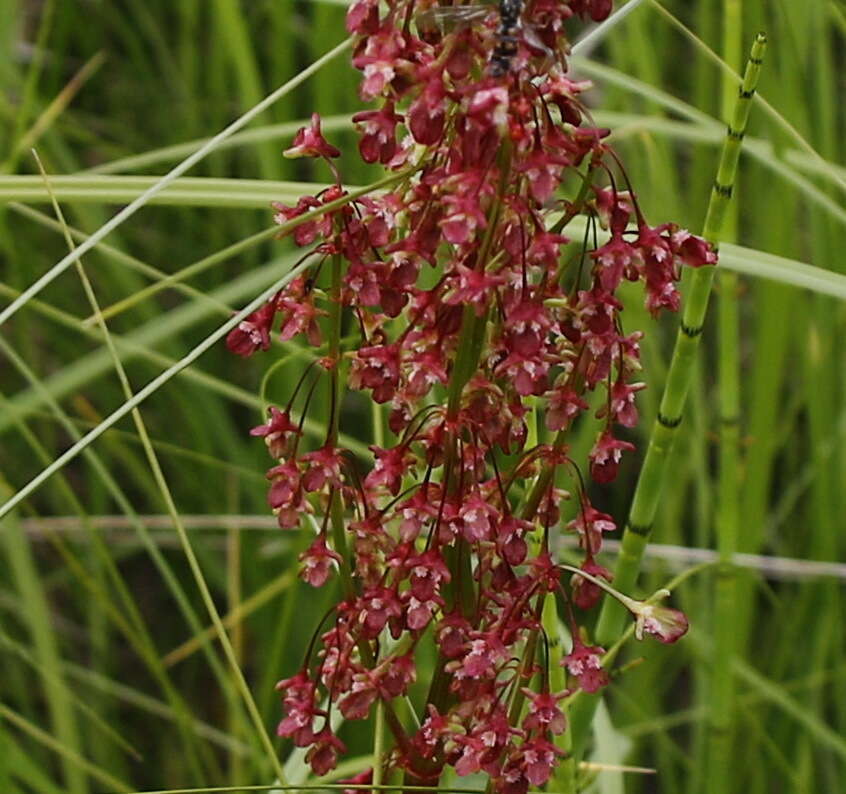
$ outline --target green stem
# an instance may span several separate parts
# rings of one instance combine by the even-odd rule
[[[342,314],[341,297],[342,264],[340,255],[335,255],[332,260],[329,308],[329,327],[328,356],[332,363],[332,368],[330,374],[330,405],[332,409],[329,423],[327,445],[334,447],[337,443],[339,432],[340,402],[342,397],[341,386],[341,380],[339,370],[341,366],[340,347]]]
[[[329,403],[331,411],[328,423],[327,446],[336,447],[338,440],[342,380],[339,371],[341,365],[340,344],[342,309],[340,297],[342,274],[342,263],[339,254],[332,257],[328,328],[328,356],[331,361]],[[339,489],[334,489],[331,494],[329,507],[333,542],[336,552],[342,556],[342,562],[339,567],[343,594],[346,599],[352,598],[355,592],[352,578],[350,557],[347,545],[343,511],[343,502]]]
[[[374,742],[372,783],[374,787],[382,785],[383,779],[384,757],[386,746],[385,717],[384,706],[381,701],[377,701],[375,708],[374,733]]]
[[[459,411],[461,398],[464,387],[477,369],[487,326],[488,314],[487,310],[482,316],[477,316],[474,307],[468,304],[463,307],[462,324],[455,360],[449,383],[447,415],[449,419],[455,419]]]
[[[677,336],[663,395],[635,492],[614,576],[615,586],[622,592],[633,592],[643,554],[650,536],[667,472],[667,464],[681,419],[702,331],[715,272],[713,267],[702,267],[691,273],[682,321]],[[759,34],[755,40],[727,134],[704,225],[704,237],[716,246],[721,237],[725,215],[730,199],[750,109],[750,101],[755,93],[766,44],[765,34]],[[612,643],[621,630],[625,612],[622,606],[610,599],[604,600],[595,636],[600,644]],[[587,730],[598,702],[598,697],[583,698],[573,717],[574,740],[579,754],[587,738]]]
[[[708,774],[704,776],[704,791],[719,794],[730,789],[733,757],[734,691],[733,659],[736,651],[734,615],[737,601],[737,579],[731,556],[736,552],[740,515],[740,450],[739,446],[740,396],[740,328],[737,273],[721,269],[718,276],[719,297],[718,308],[719,452],[718,493],[716,511],[716,525],[719,562],[716,573],[716,582],[711,689],[708,699],[709,705],[707,752]],[[723,0],[723,40],[724,58],[731,67],[741,61],[742,12],[740,0]],[[726,210],[722,239],[732,243],[737,237],[738,210],[736,202]],[[722,115],[728,121],[734,102],[733,80],[723,78]]]
[[[549,657],[547,661],[550,691],[561,692],[566,689],[566,675],[561,665],[562,657],[563,628],[559,618],[555,595],[548,593],[543,604],[542,623],[548,639]],[[567,754],[561,761],[554,774],[550,789],[565,794],[574,794],[576,790],[576,776],[577,770],[576,761],[572,753],[573,746],[572,731],[568,728],[554,739],[554,744]],[[565,715],[569,720],[569,706],[565,699],[560,706]]]

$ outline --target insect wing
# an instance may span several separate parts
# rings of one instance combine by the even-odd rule
[[[483,20],[493,11],[492,6],[481,4],[476,5],[454,6],[439,6],[428,9],[416,15],[415,19],[420,29],[431,30],[436,29],[449,30],[468,25]]]

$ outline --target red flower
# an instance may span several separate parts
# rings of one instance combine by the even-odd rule
[[[411,106],[408,113],[409,123],[409,129],[417,142],[424,145],[432,145],[438,143],[443,134],[445,121],[446,105],[446,93],[441,76],[436,76],[427,82],[419,97]]]
[[[478,230],[486,227],[488,221],[480,203],[477,190],[469,189],[462,194],[448,194],[443,197],[443,204],[445,208],[445,214],[440,224],[445,239],[455,245],[469,244]],[[466,178],[470,181],[474,177],[468,174]]]
[[[509,565],[516,566],[522,564],[526,559],[528,547],[524,537],[533,528],[529,522],[520,520],[512,516],[508,516],[499,523],[498,532],[498,538],[503,557]]]
[[[623,451],[630,451],[635,449],[634,445],[614,438],[610,431],[606,430],[601,433],[589,455],[591,463],[591,476],[596,482],[604,484],[612,482],[616,477]]]
[[[433,755],[443,736],[449,734],[451,726],[447,717],[440,714],[435,706],[430,703],[426,705],[428,713],[420,728],[413,738],[415,748],[423,758],[428,758]]]
[[[582,547],[592,554],[597,553],[601,546],[603,533],[615,531],[616,525],[611,516],[597,510],[585,499],[585,503],[577,517],[567,525],[567,529],[575,529],[580,535]]]
[[[427,627],[431,621],[436,610],[444,604],[443,600],[436,596],[428,600],[422,601],[415,597],[409,590],[402,594],[402,599],[406,606],[405,613],[405,619],[407,628],[413,632],[417,632],[421,631]]]
[[[416,680],[416,666],[412,652],[398,656],[390,656],[378,665],[374,673],[379,688],[380,696],[387,700],[404,695],[408,690],[409,685]]]
[[[375,587],[366,591],[358,601],[359,607],[359,619],[364,636],[371,639],[377,637],[382,630],[387,624],[389,619],[400,616],[402,612],[402,606],[395,590],[384,587]]]
[[[301,670],[294,677],[280,681],[275,689],[284,692],[283,703],[287,715],[279,724],[277,728],[277,735],[285,737],[291,737],[298,748],[308,746],[314,742],[315,735],[312,728],[314,718],[326,714],[317,708],[316,693],[316,684],[310,680],[306,670]]]
[[[477,679],[488,677],[495,674],[498,665],[507,658],[507,650],[497,632],[490,632],[484,633],[476,632],[469,644],[469,650],[461,661],[457,663],[448,663],[448,668],[452,665],[460,677],[465,677]]]
[[[589,404],[581,398],[574,388],[566,382],[551,392],[548,398],[546,417],[546,425],[549,430],[554,431],[561,430],[567,427],[580,412],[589,409]]]
[[[325,310],[319,309],[315,306],[312,298],[304,296],[293,297],[281,296],[278,301],[278,306],[284,317],[280,330],[280,340],[287,341],[302,332],[312,346],[319,346],[321,342],[320,328],[317,322],[317,317],[329,314]]]
[[[410,573],[410,588],[414,597],[420,601],[428,601],[438,595],[441,583],[447,583],[451,581],[449,570],[439,552],[434,549],[430,549],[422,553],[410,556],[406,562],[406,566]]]
[[[360,112],[353,115],[352,121],[358,125],[362,135],[359,145],[359,149],[363,160],[368,163],[378,162],[386,164],[393,158],[397,151],[396,132],[397,124],[403,121],[403,116],[394,112],[394,104],[388,100],[381,110]]]
[[[655,595],[646,601],[637,601],[628,598],[624,602],[636,617],[635,636],[641,641],[644,633],[653,635],[662,642],[668,644],[673,643],[687,632],[689,625],[686,616],[678,610],[661,606],[657,601],[670,595],[669,590],[659,590]]]
[[[327,485],[331,488],[337,488],[341,486],[341,466],[342,458],[340,450],[329,446],[325,446],[317,450],[303,455],[301,460],[310,464],[302,478],[303,486],[307,492],[319,491]]]
[[[605,650],[597,646],[586,646],[576,636],[572,651],[562,660],[561,664],[566,667],[570,674],[578,678],[579,685],[586,693],[594,693],[609,683],[609,678],[603,669],[601,663]]]
[[[250,435],[264,438],[271,456],[275,458],[282,458],[288,450],[293,436],[300,436],[300,431],[298,426],[292,423],[287,411],[281,411],[275,406],[269,406],[268,411],[270,418],[267,424],[257,426],[250,431]]]
[[[340,156],[340,151],[326,141],[322,134],[319,114],[313,112],[310,126],[301,128],[297,133],[291,147],[284,151],[284,156],[289,158],[308,157],[315,157],[336,158]]]
[[[306,760],[310,765],[315,775],[324,775],[336,767],[338,755],[346,752],[346,746],[339,738],[332,733],[330,728],[326,727],[316,735],[314,741],[306,755]]]
[[[563,751],[544,738],[539,736],[528,740],[521,746],[520,751],[522,756],[525,778],[531,786],[540,786],[545,784],[550,778],[556,762],[556,755],[564,755]]]
[[[477,271],[460,264],[456,267],[457,284],[451,293],[446,296],[445,302],[452,305],[463,305],[468,304],[473,305],[477,316],[482,316],[497,287],[503,284],[505,280],[502,276]]]
[[[244,319],[227,335],[226,344],[231,352],[247,358],[259,349],[265,351],[269,349],[271,340],[270,335],[276,312],[275,302],[271,301]]]
[[[639,277],[639,267],[642,263],[639,252],[635,247],[624,240],[620,234],[615,234],[606,244],[590,254],[596,263],[595,268],[602,289],[609,293],[615,291],[624,277],[635,282]]]
[[[372,705],[378,696],[378,692],[369,672],[354,674],[352,688],[348,693],[339,703],[339,708],[344,717],[349,720],[358,719],[365,719],[369,714]]]
[[[342,557],[327,546],[325,538],[321,535],[313,542],[307,550],[300,555],[299,559],[303,564],[300,575],[308,583],[314,587],[320,587],[326,582],[332,569],[332,563],[341,564]]]
[[[594,607],[601,597],[602,591],[599,586],[585,578],[574,574],[571,579],[572,596],[575,604],[583,610],[588,610]],[[579,567],[586,573],[597,578],[603,578],[610,583],[614,577],[609,570],[595,562],[592,556],[588,555],[587,559]]]
[[[482,499],[479,495],[474,493],[468,496],[459,509],[458,514],[462,522],[462,531],[464,536],[470,543],[474,543],[485,540],[489,540],[491,536],[492,524],[497,515],[497,510]]]
[[[301,247],[309,245],[319,238],[326,238],[331,234],[332,226],[332,220],[330,214],[323,214],[295,227],[292,232],[296,244]],[[274,202],[272,206],[276,211],[273,219],[277,224],[282,225],[306,213],[322,206],[320,201],[310,196],[305,196],[300,198],[295,206],[290,208],[278,202]],[[303,279],[297,279],[289,285],[288,292],[296,283],[302,283]]]
[[[383,449],[372,444],[369,449],[374,453],[375,461],[374,466],[365,479],[365,486],[369,488],[376,488],[383,486],[392,494],[396,496],[400,490],[403,476],[414,471],[409,467],[417,460],[410,453],[406,446],[402,445],[389,449]]]
[[[349,379],[350,386],[354,389],[368,388],[373,390],[373,400],[378,403],[384,403],[392,399],[399,384],[400,376],[400,350],[397,344],[365,347],[359,349],[357,356],[353,361]]]
[[[411,542],[417,537],[425,522],[437,516],[438,512],[437,506],[440,487],[435,483],[426,483],[415,491],[411,497],[398,505],[396,512],[400,520],[399,532],[403,542]]]
[[[346,26],[349,33],[355,33],[363,35],[371,35],[376,33],[379,28],[378,5],[378,0],[356,0],[349,7],[346,18]]]
[[[646,383],[637,383],[627,384],[619,377],[614,383],[611,389],[611,397],[610,412],[612,420],[626,427],[631,428],[636,426],[639,418],[638,412],[635,402],[636,393],[646,387]],[[604,410],[597,415],[604,415]]]
[[[529,689],[522,689],[528,700],[528,713],[522,723],[524,729],[528,731],[539,731],[543,733],[548,731],[554,734],[562,734],[566,727],[566,719],[564,714],[558,706],[558,702],[567,696],[567,692],[552,694],[548,692],[536,693]]]
[[[710,243],[700,237],[694,236],[684,229],[680,229],[672,234],[671,244],[678,257],[686,264],[693,267],[717,264],[717,255]]]
[[[268,469],[266,476],[272,482],[267,496],[268,504],[276,515],[281,528],[294,528],[298,526],[303,514],[313,511],[304,497],[299,470],[293,460]]]

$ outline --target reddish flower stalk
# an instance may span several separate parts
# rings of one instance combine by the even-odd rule
[[[677,308],[680,265],[712,265],[717,258],[705,243],[672,225],[648,226],[615,156],[604,141],[609,131],[587,125],[579,95],[588,85],[567,77],[567,24],[576,15],[599,21],[610,13],[610,0],[535,0],[526,4],[522,23],[509,33],[505,12],[443,30],[431,24],[439,9],[426,0],[389,0],[384,14],[376,0],[357,0],[348,11],[348,29],[359,37],[352,61],[363,73],[361,97],[380,106],[358,114],[361,158],[410,175],[388,192],[351,201],[296,227],[294,240],[321,258],[312,275],[295,281],[229,335],[229,348],[243,356],[268,347],[274,327],[285,340],[301,334],[314,346],[328,335],[328,355],[320,360],[331,386],[332,406],[325,443],[308,451],[289,413],[272,407],[268,423],[256,429],[274,458],[269,501],[283,528],[295,528],[306,511],[324,517],[316,540],[302,556],[304,580],[321,587],[338,567],[345,583],[330,626],[297,675],[280,683],[286,711],[278,732],[309,748],[309,760],[318,775],[332,769],[344,746],[331,730],[328,710],[339,709],[346,719],[364,719],[380,699],[396,744],[391,761],[420,781],[436,781],[447,764],[463,775],[484,770],[504,794],[519,794],[550,779],[559,752],[552,740],[566,725],[544,672],[539,692],[532,689],[543,599],[564,593],[575,644],[564,660],[574,688],[594,692],[608,681],[600,649],[585,642],[572,615],[594,606],[612,575],[593,560],[615,522],[590,503],[579,467],[567,454],[567,429],[588,410],[587,394],[604,390],[600,432],[587,464],[593,481],[611,483],[630,443],[614,437],[616,428],[636,425],[640,332],[624,333],[616,290],[623,280],[643,282],[650,312]],[[371,447],[376,461],[365,477],[338,443],[341,383],[389,407],[394,446]],[[413,652],[421,641],[435,641],[439,655],[420,729],[410,734],[389,705],[417,678]],[[577,533],[586,557],[573,578],[549,556],[549,535],[560,522],[558,475],[574,477],[579,511],[565,529]],[[637,618],[637,629],[671,643],[687,629],[681,613],[621,596]],[[285,155],[336,158],[314,117]],[[291,207],[275,206],[280,224],[345,195],[333,163],[334,186]],[[554,443],[527,449],[527,398],[538,398]],[[574,243],[564,233],[575,216],[585,217],[589,234]],[[358,347],[340,351],[341,324],[360,330]],[[332,280],[328,295],[312,287],[327,258]],[[530,549],[525,537],[536,526],[543,532],[539,548]],[[596,247],[597,227],[609,230],[609,241]]]

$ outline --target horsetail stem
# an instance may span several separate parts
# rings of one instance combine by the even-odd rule
[[[682,320],[677,335],[666,383],[633,499],[614,576],[615,587],[622,592],[631,592],[634,587],[643,554],[649,539],[666,477],[666,469],[678,427],[682,421],[684,404],[689,389],[714,277],[714,268],[699,268],[691,274]],[[717,248],[730,200],[752,100],[755,94],[767,41],[765,34],[759,33],[755,39],[736,100],[732,119],[727,131],[704,225],[703,236]],[[612,642],[620,634],[625,616],[624,608],[613,599],[605,599],[596,629],[596,641],[601,644]],[[573,729],[577,750],[583,744],[598,701],[597,697],[584,697],[573,711]]]
[[[705,792],[722,792],[730,789],[734,700],[733,658],[736,652],[735,627],[732,617],[735,608],[737,593],[736,573],[731,561],[737,547],[740,501],[740,451],[739,447],[740,387],[738,276],[730,271],[720,270],[718,277],[719,299],[717,305],[718,315],[719,446],[718,494],[716,513],[716,529],[719,564],[717,570],[713,629],[714,640],[707,726],[707,744],[708,774],[703,776]],[[724,59],[734,68],[741,60],[742,14],[739,0],[724,0],[723,39]],[[737,235],[738,208],[736,203],[726,210],[721,238],[733,243]],[[729,121],[735,103],[733,81],[723,76],[722,116]]]
[[[633,588],[642,555],[649,538],[665,478],[666,465],[675,437],[675,432],[682,420],[684,404],[690,383],[695,355],[703,328],[714,275],[714,269],[702,268],[692,274],[684,312],[677,336],[666,384],[635,493],[627,526],[623,536],[621,555],[615,573],[615,582],[620,590],[626,592]],[[721,233],[726,210],[732,195],[734,180],[750,108],[750,101],[755,92],[766,43],[766,36],[759,33],[755,41],[726,138],[704,225],[704,237],[716,246]],[[619,631],[622,614],[612,602],[605,601],[597,631],[598,642],[606,642],[614,638]]]

